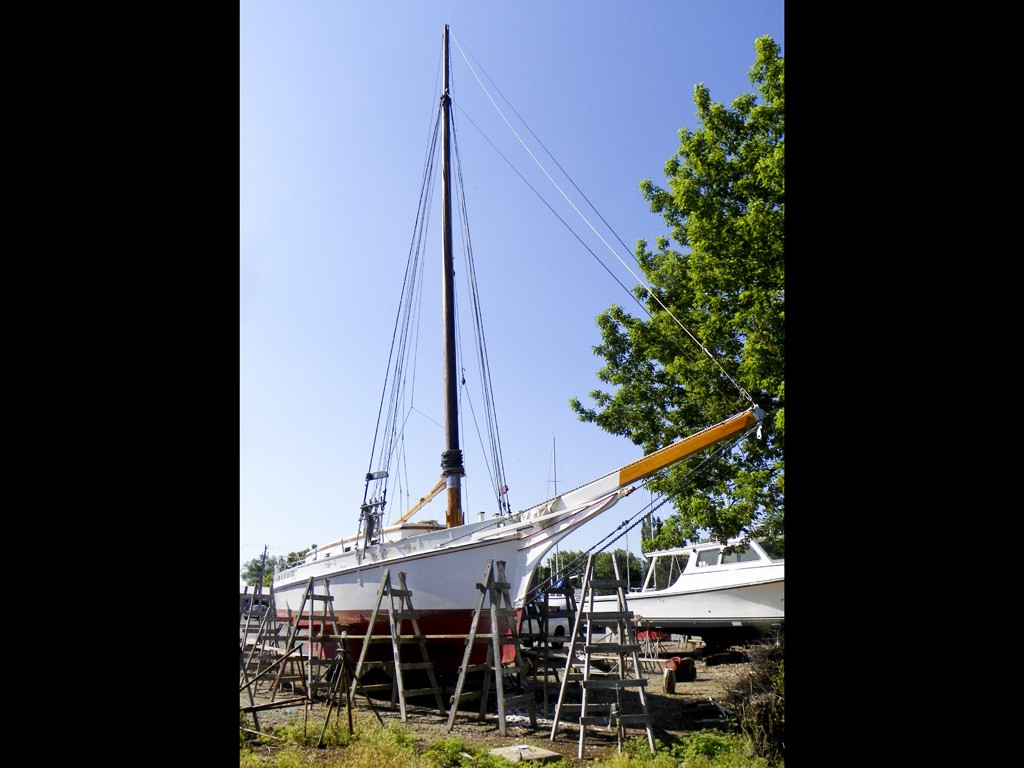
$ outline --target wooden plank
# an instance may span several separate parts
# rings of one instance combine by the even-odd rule
[[[590,689],[620,689],[630,687],[644,687],[648,684],[646,678],[621,678],[609,676],[601,678],[586,680],[581,682],[582,687]]]
[[[368,670],[373,669],[392,670],[394,666],[394,662],[390,660],[386,661],[364,661],[363,665],[363,669]]]
[[[635,678],[621,678],[610,674],[609,676],[582,682],[581,685],[586,688],[601,689],[610,689],[619,690],[627,688],[643,688],[647,686],[647,680]]]
[[[634,615],[632,611],[580,611],[584,618],[598,624],[610,624],[620,619],[632,619]]]
[[[303,696],[284,700],[245,707],[240,708],[240,711],[249,712],[255,712],[285,707],[301,703],[305,703],[310,700]]]
[[[595,716],[590,715],[579,718],[579,722],[584,725],[597,726],[607,728],[614,726],[609,726],[609,715],[600,716],[600,715]]]
[[[595,656],[616,656],[619,654],[628,654],[639,653],[641,646],[634,644],[618,644],[612,643],[600,642],[583,646],[586,653]]]
[[[435,695],[441,693],[442,689],[439,687],[431,687],[433,688],[408,689],[404,691],[406,697],[415,696]]]
[[[391,683],[381,684],[374,684],[368,685],[359,683],[357,692],[362,693],[377,691],[378,692],[390,691],[394,688]]]
[[[629,714],[619,713],[618,719],[621,723],[630,725],[637,724],[648,725],[646,724],[651,724],[655,721],[652,716],[648,714],[634,713]]]

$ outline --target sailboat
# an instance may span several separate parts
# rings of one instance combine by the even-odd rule
[[[562,539],[607,512],[634,490],[633,484],[705,448],[755,428],[763,418],[763,411],[755,406],[575,488],[515,512],[506,503],[504,484],[497,488],[498,509],[493,517],[467,521],[463,512],[462,479],[466,475],[459,435],[455,315],[451,219],[452,109],[449,88],[449,28],[445,25],[443,38],[442,89],[438,103],[441,140],[443,373],[444,377],[445,442],[441,449],[441,476],[436,485],[390,525],[385,519],[390,469],[368,467],[356,531],[312,548],[299,563],[280,563],[273,581],[273,598],[279,622],[303,622],[303,598],[310,583],[318,596],[329,593],[337,627],[348,631],[348,652],[357,658],[373,611],[380,603],[378,588],[387,569],[394,584],[400,571],[404,576],[433,667],[439,677],[455,674],[463,663],[466,641],[480,598],[479,583],[488,564],[502,562],[511,600],[521,611],[536,567]],[[443,491],[447,502],[444,523],[433,520],[413,521],[409,519]],[[387,613],[382,611],[372,634],[388,634]],[[469,663],[482,661],[487,648],[481,643]],[[478,632],[490,632],[487,614],[479,618]]]

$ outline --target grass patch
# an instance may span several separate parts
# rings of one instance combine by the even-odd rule
[[[405,724],[391,722],[382,727],[375,718],[356,711],[353,721],[353,735],[348,733],[347,718],[332,718],[324,732],[323,747],[317,747],[324,719],[310,716],[304,724],[301,716],[262,735],[241,739],[239,765],[243,768],[506,768],[512,763],[489,752],[489,748],[472,746],[454,735],[418,748],[414,731]],[[757,754],[756,746],[746,735],[713,729],[700,731],[667,745],[655,739],[655,753],[651,753],[645,736],[623,741],[623,752],[588,764],[593,768],[784,768],[783,761],[772,763]],[[545,764],[545,768],[565,768],[570,763],[561,760]]]

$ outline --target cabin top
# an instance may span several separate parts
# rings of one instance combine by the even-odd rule
[[[718,565],[726,565],[738,563],[762,561],[768,563],[784,563],[784,555],[776,550],[770,543],[764,540],[731,539],[725,543],[709,542],[674,548],[645,552],[644,556],[649,560],[681,557],[693,562],[693,566],[687,563],[687,569]]]

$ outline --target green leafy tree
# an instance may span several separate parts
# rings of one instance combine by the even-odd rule
[[[758,92],[738,96],[729,107],[714,101],[703,83],[693,88],[700,128],[679,130],[679,151],[665,163],[666,187],[644,180],[639,186],[653,213],[662,214],[672,237],[659,237],[652,251],[645,240],[638,240],[635,254],[650,289],[638,285],[633,292],[650,319],[637,318],[614,304],[597,319],[602,341],[593,351],[606,362],[596,375],[611,391],[591,390],[592,408],[573,397],[569,403],[581,421],[594,423],[611,434],[623,435],[650,452],[756,404],[765,410],[762,438],[721,444],[659,473],[648,481],[653,491],[665,494],[675,508],[644,547],[668,547],[701,540],[703,531],[720,540],[758,528],[768,539],[784,536],[784,182],[785,178],[784,61],[775,42],[767,35],[755,40],[755,63],[748,76]]]
[[[260,577],[263,567],[263,556],[252,559],[244,563],[241,572],[241,578],[247,585],[254,586],[260,582]],[[266,570],[262,583],[266,588],[272,584],[275,564],[273,560],[268,557],[266,563]]]
[[[254,586],[259,582],[261,570],[263,566],[263,557],[261,556],[244,563],[240,574],[243,581],[247,584]],[[277,568],[277,560],[268,556],[266,560],[266,571],[262,583],[263,587],[271,587]],[[285,565],[301,561],[313,546],[303,550],[290,552],[282,559]]]
[[[561,578],[575,588],[582,587],[582,578],[586,567],[588,556],[587,552],[576,550],[567,550],[558,555],[562,565],[562,571],[557,570],[554,556],[548,558],[545,565],[538,568],[535,577],[536,586],[542,590],[548,589]],[[613,552],[603,551],[595,553],[593,578],[599,580],[611,580],[615,578],[615,572],[612,560],[612,553],[617,558],[620,577],[634,587],[641,586],[645,571],[645,565],[639,557],[623,549],[617,549]],[[612,592],[614,590],[602,589],[597,594]]]

